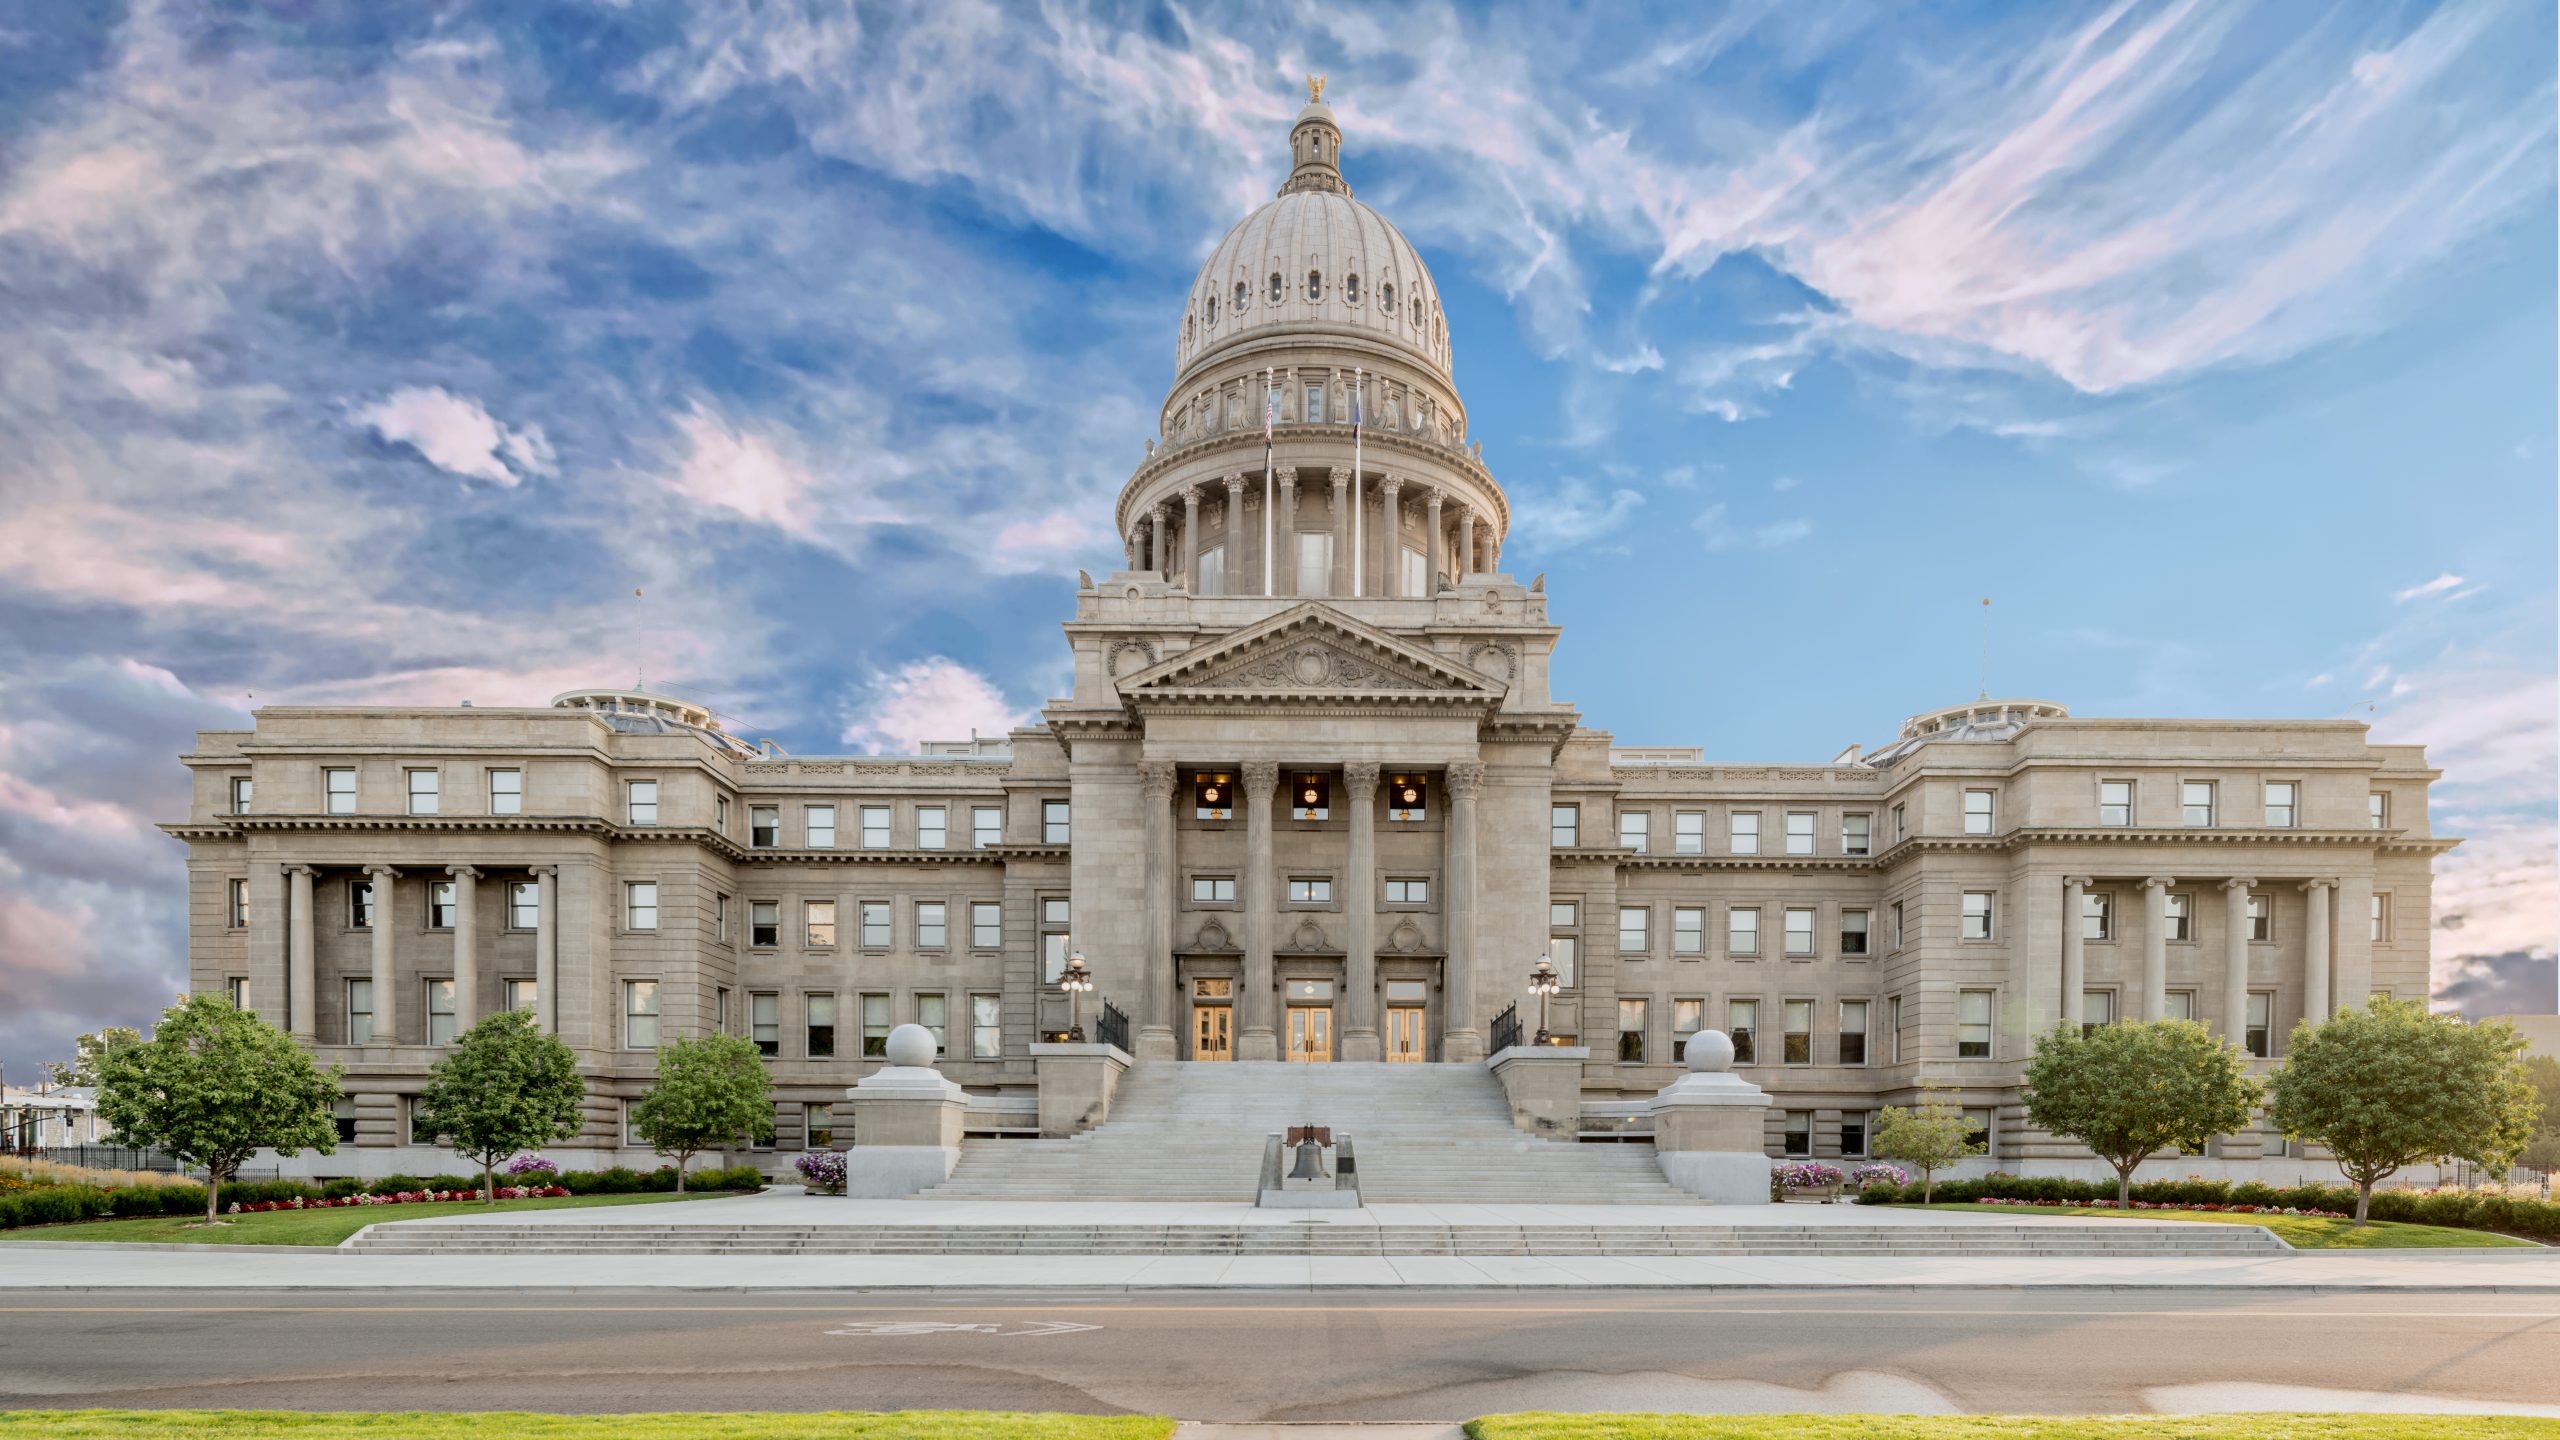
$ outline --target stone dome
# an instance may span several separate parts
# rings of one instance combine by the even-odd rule
[[[1329,106],[1313,100],[1300,112],[1292,130],[1293,171],[1275,199],[1241,220],[1215,248],[1194,281],[1177,339],[1177,368],[1182,371],[1258,341],[1328,333],[1382,342],[1446,382],[1451,373],[1445,318],[1435,284],[1414,246],[1393,224],[1354,197],[1339,168],[1341,136]]]

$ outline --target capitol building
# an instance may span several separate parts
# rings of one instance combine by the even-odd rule
[[[2430,768],[2420,746],[2374,744],[2356,721],[2098,719],[2043,699],[1983,699],[1917,714],[1880,745],[1792,763],[1729,763],[1680,746],[1625,747],[1552,689],[1548,594],[1506,548],[1513,510],[1469,423],[1441,298],[1420,252],[1347,183],[1336,117],[1315,99],[1295,118],[1286,180],[1210,252],[1170,328],[1176,365],[1155,437],[1116,502],[1124,568],[1079,578],[1065,629],[1074,686],[1010,736],[929,745],[917,756],[798,756],[741,742],[705,707],[655,690],[595,688],[516,708],[265,707],[250,730],[200,734],[183,840],[191,879],[189,983],[259,1012],[347,1071],[338,1156],[300,1159],[323,1174],[429,1173],[450,1161],[411,1129],[411,1100],[454,1037],[499,1008],[525,1008],[575,1049],[589,1084],[587,1133],[559,1156],[653,1164],[625,1127],[664,1041],[718,1031],[751,1038],[768,1058],[778,1103],[776,1157],[844,1141],[846,1088],[880,1066],[893,1026],[923,1025],[970,1100],[971,1174],[1039,1130],[1040,1048],[1077,1029],[1126,1053],[1131,1082],[1218,1070],[1223,1083],[1286,1087],[1305,1065],[1354,1087],[1408,1066],[1491,1087],[1498,1055],[1545,1044],[1576,1059],[1584,1138],[1640,1139],[1640,1102],[1677,1077],[1690,1035],[1727,1031],[1740,1073],[1769,1094],[1768,1155],[1865,1156],[1877,1111],[1941,1086],[1959,1097],[2003,1170],[2090,1169],[2086,1154],[2026,1125],[2017,1087],[2035,1036],[2059,1024],[2187,1016],[2273,1063],[2295,1022],[2377,994],[2428,995],[2432,860],[2456,843],[2429,833]],[[2297,1162],[2278,1134],[2225,1134],[2182,1168],[2260,1174]],[[1092,992],[1072,997],[1058,983],[1080,963]]]

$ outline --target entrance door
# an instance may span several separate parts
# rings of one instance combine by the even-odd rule
[[[1288,1047],[1285,1058],[1290,1061],[1327,1062],[1332,1061],[1331,1007],[1293,1007],[1287,1011]]]
[[[1197,1005],[1194,1011],[1195,1025],[1193,1059],[1200,1061],[1228,1061],[1232,1059],[1232,1007],[1225,1005]]]
[[[1390,1006],[1387,1010],[1386,1059],[1390,1062],[1419,1063],[1426,1059],[1424,1022],[1426,1013],[1423,1007]]]

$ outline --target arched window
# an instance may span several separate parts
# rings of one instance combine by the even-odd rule
[[[1237,281],[1234,287],[1232,306],[1233,310],[1240,313],[1247,307],[1249,289],[1245,282]]]
[[[1411,323],[1417,328],[1421,327],[1423,316],[1423,307],[1420,299],[1416,298],[1411,305]]]
[[[1344,283],[1346,303],[1356,307],[1360,302],[1360,277],[1355,273],[1347,276]]]
[[[1307,300],[1316,301],[1321,299],[1322,287],[1321,272],[1311,269],[1307,276]]]
[[[1282,273],[1274,271],[1269,278],[1269,299],[1271,303],[1278,304],[1284,299],[1285,285]]]
[[[1391,317],[1396,307],[1393,281],[1383,283],[1381,287],[1382,309]]]
[[[1217,298],[1212,294],[1206,301],[1205,324],[1214,326],[1217,321]]]
[[[1186,316],[1184,332],[1184,341],[1187,346],[1192,340],[1195,333],[1195,318]]]

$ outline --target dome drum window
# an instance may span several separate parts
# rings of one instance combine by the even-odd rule
[[[1360,302],[1360,280],[1358,275],[1354,273],[1346,277],[1344,284],[1344,294],[1346,303],[1356,307]]]
[[[1383,283],[1381,287],[1381,297],[1382,309],[1391,317],[1395,312],[1396,307],[1395,298],[1395,287],[1393,281]]]
[[[1217,298],[1213,295],[1206,301],[1205,324],[1213,326],[1217,323]]]
[[[1322,297],[1323,282],[1320,271],[1310,269],[1306,281],[1307,293],[1306,298],[1311,302],[1320,301]]]
[[[1423,308],[1421,299],[1417,298],[1411,303],[1411,323],[1418,328],[1423,324]]]
[[[1249,288],[1245,282],[1239,280],[1234,287],[1232,309],[1239,314],[1247,308]]]
[[[1272,304],[1280,303],[1285,297],[1285,283],[1281,272],[1273,271],[1269,278],[1269,299]]]

